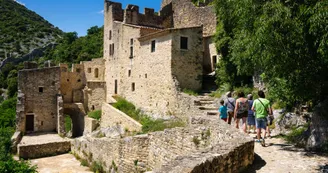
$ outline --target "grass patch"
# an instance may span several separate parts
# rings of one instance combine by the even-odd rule
[[[293,127],[290,133],[288,133],[285,137],[286,141],[290,143],[298,143],[302,137],[305,131],[308,129],[309,125],[309,124],[304,125],[306,126],[298,127]]]
[[[186,89],[183,89],[183,92],[189,95],[198,96],[198,93],[195,91],[188,89],[184,88]]]
[[[94,173],[104,173],[105,172],[101,163],[99,162],[92,162],[92,164],[90,168]]]
[[[72,129],[72,120],[69,115],[65,115],[65,131],[68,132]]]
[[[102,112],[100,111],[102,110],[96,110],[88,113],[88,117],[98,120],[100,120]]]
[[[141,124],[142,124],[142,133],[145,133],[157,131],[163,131],[164,129],[185,126],[184,122],[180,120],[173,120],[169,121],[161,120],[162,119],[155,120],[144,114],[138,109],[130,102],[129,102],[123,98],[119,97],[116,97],[117,101],[117,102],[113,104],[113,106],[126,114],[137,121]]]

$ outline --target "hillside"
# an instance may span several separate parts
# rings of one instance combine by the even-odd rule
[[[28,9],[24,6],[19,4],[12,0],[0,0],[0,60],[9,57],[18,57],[22,55],[26,54],[32,51],[33,49],[43,47],[49,44],[49,43],[53,43],[62,35],[62,31],[56,27],[55,27],[43,18],[34,12]]]

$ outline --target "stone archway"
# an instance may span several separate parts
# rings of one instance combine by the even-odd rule
[[[84,121],[85,113],[83,109],[83,105],[78,104],[65,104],[63,113],[70,116],[70,117],[72,121],[72,138],[82,136],[84,131]],[[82,107],[80,106],[82,105]]]

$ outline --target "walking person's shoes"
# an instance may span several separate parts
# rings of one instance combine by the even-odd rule
[[[262,147],[265,147],[265,138],[264,140],[262,137],[261,142]]]

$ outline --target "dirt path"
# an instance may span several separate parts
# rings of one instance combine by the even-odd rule
[[[32,165],[37,165],[39,169],[37,169],[39,173],[91,173],[91,172],[88,167],[81,166],[79,161],[75,159],[74,155],[68,154],[62,154],[64,155],[60,155],[51,157],[37,159],[31,160]]]
[[[305,152],[303,149],[297,148],[294,146],[286,143],[283,139],[279,138],[272,138],[270,139],[266,139],[266,146],[264,147],[261,146],[260,143],[255,143],[255,160],[253,164],[249,169],[244,172],[247,173],[328,173],[328,155],[322,156],[318,155],[314,153]]]

